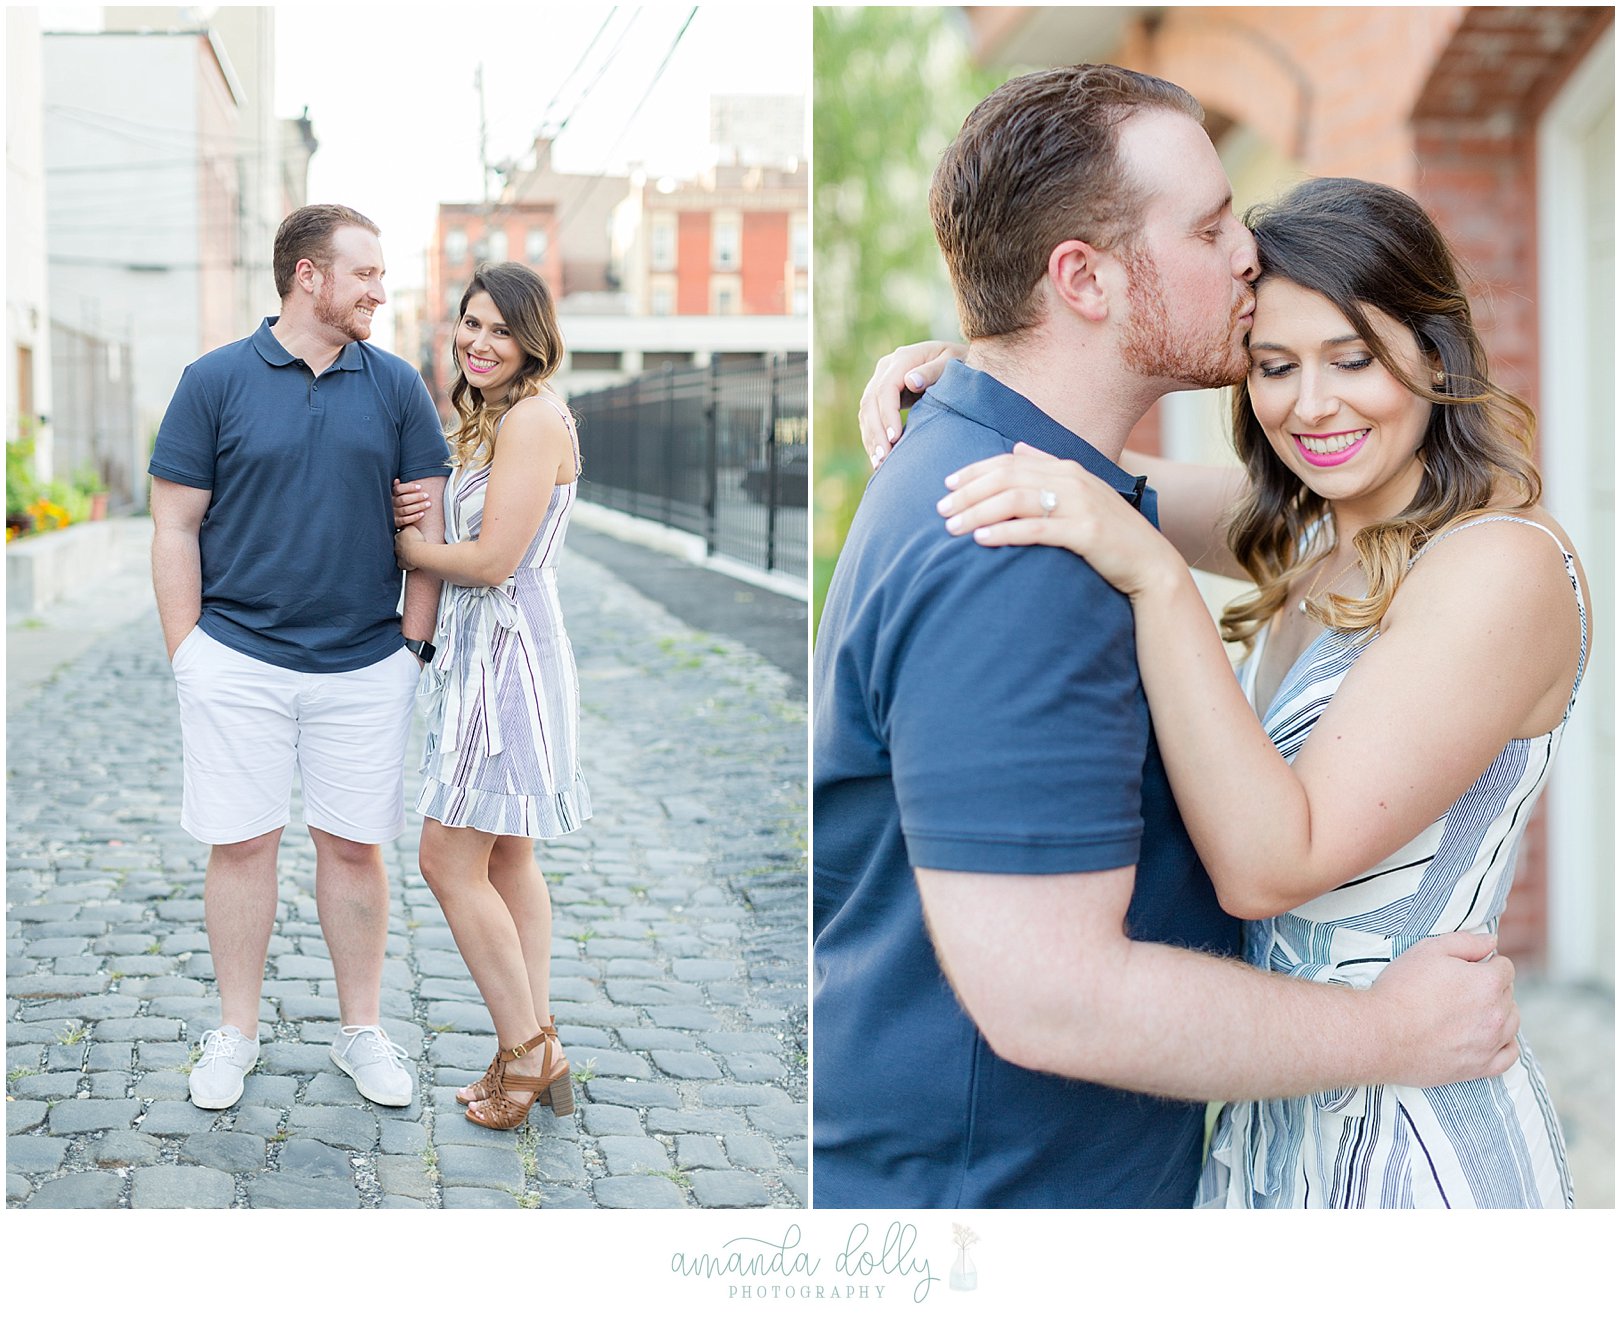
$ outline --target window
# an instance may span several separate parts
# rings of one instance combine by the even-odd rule
[[[484,239],[485,260],[492,262],[505,262],[508,258],[508,237],[505,229],[496,229],[489,232]]]
[[[525,246],[525,259],[528,264],[536,267],[544,262],[548,249],[548,235],[546,229],[539,227],[530,227],[527,232]]]
[[[790,251],[792,267],[797,271],[808,269],[808,226],[807,217],[803,215],[795,215],[790,218]]]
[[[620,353],[610,351],[577,351],[570,354],[570,367],[576,371],[618,371],[621,366]]]
[[[741,218],[737,213],[717,211],[712,218],[711,229],[712,251],[712,268],[721,271],[733,271],[740,268]]]
[[[711,278],[710,286],[710,313],[714,315],[731,315],[740,314],[742,310],[741,287],[740,275],[718,275]]]
[[[655,316],[670,316],[675,314],[676,306],[676,286],[674,278],[667,277],[654,277],[650,285],[649,312]]]
[[[674,212],[654,212],[651,219],[650,242],[650,264],[653,271],[674,271],[676,264],[677,217]]]
[[[458,227],[448,231],[445,240],[445,257],[447,264],[454,266],[459,265],[466,260],[468,252],[468,241],[465,229]]]

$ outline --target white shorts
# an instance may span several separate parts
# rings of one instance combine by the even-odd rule
[[[396,837],[404,828],[404,760],[419,669],[417,658],[402,648],[376,664],[348,672],[312,675],[279,667],[234,651],[197,627],[181,642],[172,660],[180,708],[184,763],[181,827],[202,843],[239,843],[285,826],[291,819],[290,801],[295,763],[302,783],[305,824],[348,840],[373,845]]]

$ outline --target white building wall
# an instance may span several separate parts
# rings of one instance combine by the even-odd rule
[[[43,80],[41,64],[41,39],[37,10],[8,5],[6,12],[6,142],[7,146],[6,293],[6,439],[18,438],[18,348],[31,349],[34,416],[51,414],[51,391],[43,120]],[[52,476],[49,421],[35,429],[37,464],[43,478]]]
[[[198,160],[198,35],[52,34],[45,37],[45,151],[52,165],[47,200],[53,316],[73,327],[131,342],[138,442],[144,444],[155,432],[183,368],[203,351],[200,322]]]

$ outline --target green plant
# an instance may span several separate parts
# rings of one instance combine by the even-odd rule
[[[39,489],[34,470],[35,443],[31,435],[24,435],[8,442],[6,448],[6,511],[9,518],[23,515],[39,496]]]
[[[646,1175],[661,1177],[672,1182],[683,1190],[691,1188],[692,1182],[690,1175],[684,1172],[673,1170],[646,1170]]]
[[[521,1130],[517,1142],[517,1150],[519,1154],[522,1171],[526,1177],[534,1177],[538,1175],[537,1147],[538,1137],[534,1129],[526,1126]]]
[[[436,1179],[438,1175],[438,1154],[436,1148],[430,1145],[423,1150],[420,1156],[426,1171],[430,1178]]]
[[[146,948],[143,952],[147,955],[157,955],[161,954],[161,942],[155,938]]]
[[[583,1084],[588,1083],[596,1078],[595,1066],[596,1058],[590,1058],[580,1067],[572,1071],[572,1078],[576,1083]]]
[[[66,1046],[82,1043],[88,1037],[88,1030],[82,1023],[74,1022],[62,1030],[57,1037],[57,1043]]]
[[[100,471],[91,464],[84,464],[72,476],[72,486],[87,496],[108,492],[108,486]]]
[[[38,1074],[38,1068],[22,1066],[7,1071],[7,1083],[9,1084],[21,1079]]]
[[[515,1195],[515,1200],[518,1206],[523,1209],[537,1209],[541,1207],[541,1198],[537,1192],[523,1192]]]

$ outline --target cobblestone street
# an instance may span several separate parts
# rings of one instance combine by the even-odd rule
[[[465,1119],[452,1090],[478,1077],[495,1049],[490,1021],[415,860],[417,816],[385,851],[392,892],[382,1025],[409,1053],[418,1095],[409,1109],[381,1108],[361,1099],[326,1051],[338,1027],[336,993],[312,895],[314,854],[297,796],[280,855],[280,907],[261,1008],[261,1058],[238,1105],[218,1113],[189,1104],[186,1075],[201,1033],[219,1023],[201,901],[206,849],[181,831],[178,717],[141,548],[92,600],[8,632],[7,1202],[28,1207],[164,1207],[605,1208],[800,1206],[807,1203],[805,705],[800,681],[718,632],[697,631],[576,550],[558,572],[582,689],[581,748],[596,815],[579,833],[537,847],[554,902],[553,1003],[576,1083],[577,1113],[560,1120],[540,1106],[517,1132],[486,1131]],[[408,762],[407,801],[414,799],[420,726]]]

